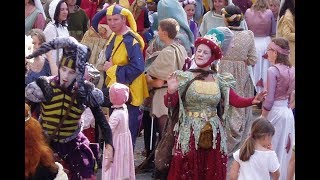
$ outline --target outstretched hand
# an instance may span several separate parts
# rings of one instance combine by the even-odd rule
[[[178,88],[179,83],[177,77],[175,73],[171,73],[173,74],[170,74],[167,80],[168,88],[168,93],[172,94],[179,89]]]
[[[255,98],[253,99],[252,104],[258,104],[264,100],[267,94],[267,91],[265,90],[261,92],[256,94]]]

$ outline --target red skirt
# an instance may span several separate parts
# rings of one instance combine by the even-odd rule
[[[190,139],[189,150],[185,155],[182,154],[181,149],[175,149],[175,153],[172,159],[168,175],[168,180],[226,180],[227,162],[227,156],[220,152],[220,146],[221,138],[219,132],[216,139],[216,149],[211,149],[207,150],[201,149],[195,150],[195,143],[194,135],[191,135]],[[177,143],[175,142],[175,148]]]

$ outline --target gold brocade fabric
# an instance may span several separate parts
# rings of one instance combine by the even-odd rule
[[[178,133],[178,140],[177,138],[178,147],[185,153],[189,151],[190,136],[194,136],[196,149],[198,149],[198,144],[201,130],[206,125],[206,117],[211,125],[213,130],[212,133],[212,148],[216,150],[216,141],[217,133],[219,132],[221,136],[220,143],[220,148],[223,154],[227,154],[227,136],[225,132],[226,130],[224,126],[225,122],[229,119],[228,114],[233,110],[229,105],[229,90],[234,87],[235,82],[231,74],[222,73],[224,74],[214,74],[212,75],[215,80],[214,82],[205,82],[201,80],[197,80],[192,83],[189,87],[186,93],[185,101],[182,103],[181,97],[179,97],[179,124],[177,123],[174,130]],[[187,71],[175,71],[177,78],[179,82],[179,86],[178,90],[180,95],[186,89],[186,84],[194,78],[194,73]],[[217,106],[221,99],[221,96],[225,97],[224,102],[225,114],[223,115],[224,119],[221,121],[217,114]]]
[[[198,81],[198,80],[194,82],[195,86],[195,88],[196,92],[200,94],[216,95],[220,92],[218,92],[218,87],[217,83],[213,82]]]

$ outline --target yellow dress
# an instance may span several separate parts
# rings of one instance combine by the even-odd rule
[[[289,42],[290,52],[290,56],[289,60],[294,67],[295,65],[295,24],[294,17],[290,10],[287,9],[285,13],[282,17],[280,17],[277,27],[277,33],[276,37],[282,37],[286,38]]]

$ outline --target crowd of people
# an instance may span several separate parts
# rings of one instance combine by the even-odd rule
[[[293,180],[295,172],[295,123],[294,119],[295,101],[295,0],[103,0],[40,0],[25,0],[25,34],[26,38],[25,79],[25,179],[49,179],[74,180],[97,179],[97,169],[101,169],[101,180],[118,179],[136,180],[136,173],[150,171],[153,179],[189,179],[240,180],[256,179]],[[135,164],[134,154],[137,138],[143,135],[145,160],[140,164]],[[253,106],[261,113],[257,119],[253,115]],[[164,150],[163,146],[171,149]]]

